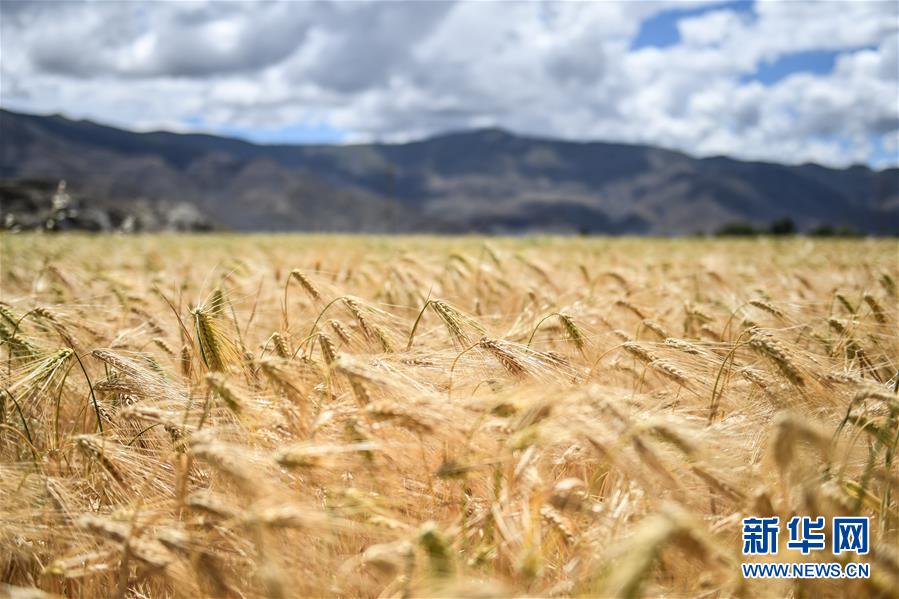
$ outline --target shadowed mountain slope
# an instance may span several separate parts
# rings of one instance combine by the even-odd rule
[[[69,189],[97,205],[127,207],[132,202],[191,205],[216,225],[242,230],[316,230],[376,232],[568,232],[666,234],[708,233],[727,223],[741,220],[763,226],[789,216],[803,231],[824,224],[848,226],[867,233],[892,234],[899,231],[899,169],[875,171],[861,165],[839,170],[810,164],[797,166],[739,161],[722,157],[699,159],[678,152],[645,146],[595,142],[582,143],[522,137],[495,128],[448,134],[406,144],[375,144],[336,146],[261,145],[210,135],[130,132],[89,122],[0,111],[0,178],[7,180],[68,180]]]

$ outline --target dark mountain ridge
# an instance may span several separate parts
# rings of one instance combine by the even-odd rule
[[[319,230],[375,232],[568,232],[678,234],[712,231],[729,222],[742,221],[762,226],[787,216],[803,230],[826,224],[851,227],[868,234],[895,234],[899,229],[899,168],[875,171],[861,165],[837,170],[813,164],[793,165],[735,160],[727,157],[695,158],[684,153],[647,146],[600,142],[574,142],[519,136],[497,128],[451,133],[403,144],[319,145],[263,145],[206,134],[138,133],[60,116],[27,115],[0,110],[0,179],[64,180],[87,202],[125,207],[134,202],[188,204],[215,224],[240,230]]]

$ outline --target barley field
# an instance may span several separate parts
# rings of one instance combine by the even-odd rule
[[[899,430],[896,241],[726,240],[403,238],[321,236],[120,236],[3,236],[0,327],[0,597],[484,597],[489,596],[878,597],[899,595],[899,469],[895,455]],[[742,517],[869,515],[872,547],[868,556],[794,555],[789,560],[870,562],[871,578],[855,580],[747,580],[741,575]]]

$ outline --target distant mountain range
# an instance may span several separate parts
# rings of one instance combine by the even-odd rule
[[[166,209],[185,210],[215,226],[240,230],[292,231],[566,233],[688,234],[713,231],[726,224],[740,221],[761,226],[788,217],[803,231],[822,225],[847,226],[869,234],[899,233],[899,168],[875,171],[861,165],[838,170],[813,164],[794,166],[717,157],[700,159],[675,151],[646,146],[598,142],[574,142],[523,137],[496,128],[453,133],[405,144],[322,145],[262,145],[211,135],[132,132],[60,116],[36,116],[0,111],[0,179],[8,192],[0,209],[8,214],[39,201],[35,190],[26,202],[24,188],[64,179],[83,205],[127,213],[134,205],[159,215],[158,224],[166,222]]]

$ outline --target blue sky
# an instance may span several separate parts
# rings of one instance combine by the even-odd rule
[[[774,60],[761,62],[753,73],[744,77],[741,81],[758,81],[766,85],[771,85],[793,74],[804,72],[819,75],[827,75],[833,72],[837,59],[841,52],[834,50],[809,50],[783,55]]]
[[[35,113],[59,113],[139,130],[162,129],[211,132],[266,143],[347,143],[372,140],[403,141],[452,130],[496,125],[519,133],[578,140],[595,139],[671,147],[699,156],[718,155],[795,163],[810,161],[839,166],[862,162],[876,167],[899,163],[899,65],[899,2],[730,1],[548,2],[343,2],[134,2],[117,3],[0,3],[0,106]]]
[[[748,19],[754,18],[753,0],[738,0],[733,2],[711,3],[699,7],[663,9],[659,12],[643,20],[638,31],[631,44],[631,49],[635,50],[645,47],[655,47],[662,48],[677,45],[681,40],[677,25],[680,19],[696,16],[715,11],[728,10],[744,15]]]
[[[250,140],[258,143],[271,144],[337,144],[343,142],[348,135],[346,131],[336,128],[325,122],[318,122],[314,123],[304,122],[273,127],[242,127],[230,125],[212,126],[201,116],[195,115],[182,117],[181,123],[187,127],[200,129],[209,128],[222,135]]]
[[[678,22],[683,19],[717,11],[727,10],[735,12],[750,22],[756,19],[753,0],[738,0],[733,2],[714,3],[692,8],[674,9],[664,10],[642,21],[638,32],[630,44],[631,51],[649,47],[664,48],[678,45],[682,41],[678,28]],[[759,63],[756,70],[741,77],[742,82],[758,81],[766,85],[770,85],[792,74],[804,72],[820,75],[832,73],[837,57],[845,50],[807,50],[798,52],[785,54],[773,60],[766,60]]]

